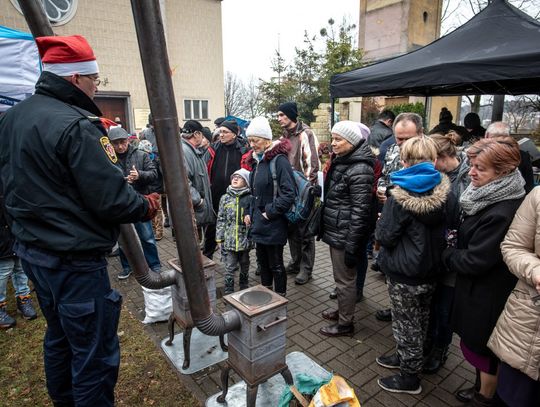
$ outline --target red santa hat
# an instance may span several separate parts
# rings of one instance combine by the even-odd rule
[[[75,74],[86,75],[95,74],[99,72],[98,64],[92,49],[84,37],[77,35],[71,36],[49,36],[39,37],[35,39],[43,65],[43,70],[48,71],[60,76],[70,76]]]

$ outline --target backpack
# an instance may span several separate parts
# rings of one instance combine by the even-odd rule
[[[303,173],[293,168],[293,176],[295,187],[295,198],[293,203],[289,210],[285,214],[285,216],[290,223],[294,224],[308,219],[313,207],[315,199],[314,188],[312,184],[308,180]],[[277,180],[275,157],[270,162],[270,170],[273,182],[273,189],[274,199],[275,199],[279,190],[279,186]]]

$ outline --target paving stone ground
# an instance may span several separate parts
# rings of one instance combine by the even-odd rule
[[[422,376],[422,393],[418,395],[400,395],[384,391],[377,385],[377,379],[395,372],[381,367],[374,362],[377,356],[391,352],[395,347],[390,324],[375,320],[375,313],[378,309],[390,307],[384,279],[381,274],[368,270],[364,292],[364,300],[357,304],[355,316],[355,333],[353,337],[329,338],[318,333],[319,329],[328,323],[320,316],[322,311],[336,306],[336,301],[328,298],[334,286],[328,246],[321,242],[317,242],[314,278],[303,286],[294,285],[294,276],[289,276],[287,292],[288,305],[287,352],[302,351],[324,368],[342,376],[353,386],[363,407],[398,406],[462,406],[453,393],[459,388],[472,386],[475,376],[473,368],[463,360],[458,344],[459,339],[455,336],[446,365],[436,374]],[[117,258],[109,258],[109,272],[113,286],[123,294],[125,306],[140,319],[144,319],[144,301],[141,287],[131,275],[126,281],[115,278],[121,269]],[[216,365],[191,375],[179,374],[179,378],[192,393],[203,403],[210,396],[220,391],[219,367]],[[167,261],[177,256],[176,247],[171,237],[170,229],[165,229],[165,237],[158,243],[160,258],[164,268],[168,266]],[[168,336],[167,323],[145,325],[145,330],[159,349],[161,339]],[[259,283],[255,274],[255,252],[251,251],[250,286]],[[223,285],[223,276],[218,272],[216,279],[219,298]],[[289,249],[285,246],[285,263],[289,258]],[[218,299],[218,310],[224,310],[223,302]],[[231,383],[240,379],[233,372]],[[213,260],[219,260],[218,252]]]

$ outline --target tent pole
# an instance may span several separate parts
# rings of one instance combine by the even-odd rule
[[[426,133],[426,129],[429,124],[429,121],[428,112],[432,111],[431,110],[431,100],[429,96],[425,96],[424,107],[424,118],[423,122],[424,126],[424,133]]]
[[[329,127],[333,128],[334,124],[335,112],[335,98],[331,98],[331,115],[330,122],[331,126]]]

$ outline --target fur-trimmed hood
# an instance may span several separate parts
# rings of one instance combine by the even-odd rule
[[[396,185],[390,191],[396,202],[406,210],[412,213],[423,223],[430,223],[440,221],[440,216],[445,216],[444,208],[450,191],[451,184],[448,176],[442,174],[441,182],[433,188],[433,190],[423,194],[416,194],[408,191]]]
[[[278,155],[282,154],[288,157],[288,154],[291,149],[291,143],[288,139],[283,138],[273,141],[271,145],[265,150],[263,157],[263,161],[269,161]],[[254,164],[258,161],[256,152],[252,150],[251,156],[246,160],[246,164],[253,168]]]

